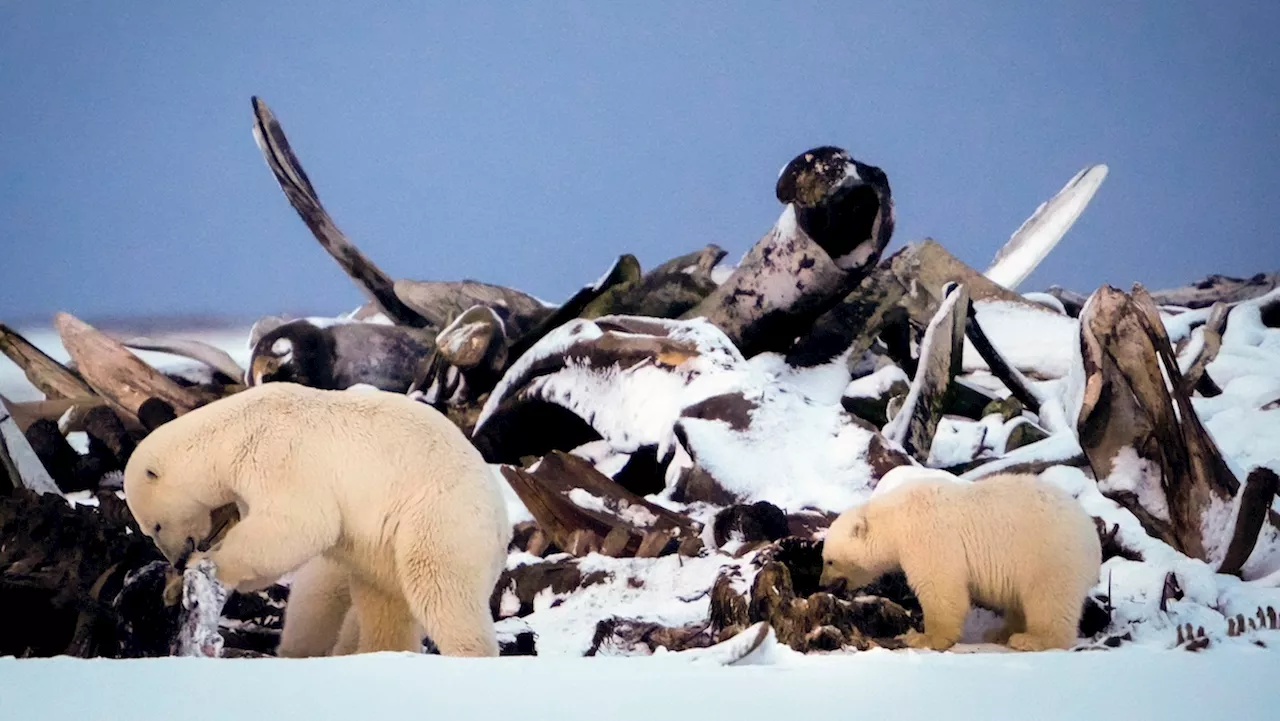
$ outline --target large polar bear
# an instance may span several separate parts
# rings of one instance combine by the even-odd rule
[[[187,413],[155,430],[140,443],[126,467],[124,486],[128,504],[141,528],[178,568],[206,557],[215,564],[220,582],[243,591],[263,588],[296,569],[279,653],[288,657],[387,650],[419,650],[424,631],[444,655],[493,656],[499,651],[488,601],[504,564],[511,531],[503,495],[489,466],[460,430],[436,410],[402,395],[379,391],[328,391],[280,382],[254,387]],[[214,512],[233,504],[240,517],[228,530],[215,527]]]
[[[840,515],[829,528],[824,543],[822,585],[844,578],[855,588],[868,584],[883,574],[901,569],[921,603],[925,632],[910,631],[904,639],[911,647],[944,650],[957,643],[972,602],[1004,614],[1005,626],[987,639],[1020,650],[1066,649],[1075,644],[1085,596],[1100,578],[1101,548],[1094,522],[1075,500],[1061,490],[1028,474],[1001,474],[970,483],[923,468],[896,474],[891,488],[877,490],[867,502]]]

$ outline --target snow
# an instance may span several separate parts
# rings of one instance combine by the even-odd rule
[[[745,576],[755,574],[747,566],[747,559],[727,559],[721,556],[690,558],[674,555],[653,559],[613,558],[593,553],[579,559],[578,567],[584,577],[595,572],[604,573],[604,580],[568,594],[554,594],[548,589],[534,599],[534,613],[519,619],[504,619],[499,625],[527,626],[537,634],[537,651],[540,656],[581,656],[590,647],[598,620],[613,616],[676,626],[705,622],[709,611],[710,596],[701,592],[711,588],[719,574],[737,572]],[[514,557],[507,562],[509,568],[524,561]]]
[[[761,353],[746,361],[753,369],[765,375],[773,382],[785,384],[795,388],[814,400],[827,403],[838,403],[851,378],[849,359],[852,348],[847,349],[824,364],[807,367],[799,367],[788,365],[784,355],[774,352]]]
[[[84,660],[65,658],[20,660],[0,659],[0,686],[6,718],[79,719],[143,721],[181,716],[185,721],[224,720],[237,709],[252,709],[254,718],[344,719],[393,718],[553,719],[572,721],[598,718],[651,720],[656,717],[728,719],[830,718],[834,710],[854,711],[858,717],[896,719],[1134,719],[1269,718],[1280,701],[1280,689],[1274,682],[1280,655],[1244,645],[1195,653],[1167,653],[1138,647],[1107,652],[1022,654],[871,651],[853,655],[800,655],[772,645],[759,664],[731,667],[698,662],[698,653],[669,653],[639,658],[540,658],[461,659],[427,655],[385,653],[327,659],[214,660],[210,659]],[[234,698],[200,700],[215,678],[218,689],[234,689]],[[74,679],[75,693],[66,693],[66,680]]]
[[[1205,562],[1187,557],[1146,534],[1137,518],[1103,494],[1080,469],[1058,466],[1041,473],[1041,479],[1054,483],[1078,499],[1088,513],[1103,520],[1108,529],[1117,528],[1117,539],[1124,547],[1142,554],[1141,562],[1116,556],[1104,562],[1096,592],[1108,596],[1112,607],[1113,631],[1128,631],[1136,643],[1169,648],[1176,639],[1176,628],[1187,623],[1204,630],[1208,638],[1220,644],[1249,643],[1249,637],[1231,638],[1227,636],[1227,618],[1238,613],[1253,617],[1259,608],[1271,607],[1280,612],[1280,590],[1260,582],[1246,582],[1232,576],[1218,574]],[[1174,573],[1183,593],[1182,600],[1170,600],[1164,612],[1159,607],[1166,574]],[[1261,632],[1273,643],[1280,640],[1280,632]]]
[[[675,440],[671,430],[682,408],[733,387],[739,375],[721,372],[732,368],[749,374],[744,358],[724,334],[706,320],[675,321],[645,320],[666,325],[671,341],[690,343],[699,353],[671,370],[646,362],[622,370],[616,364],[596,369],[588,361],[568,360],[568,367],[557,373],[538,377],[529,384],[529,390],[576,413],[590,424],[617,451],[632,452],[644,445],[658,445],[659,457],[664,457]],[[605,335],[598,324],[615,318],[608,316],[593,321],[576,319],[549,333],[516,361],[490,395],[476,423],[477,433],[505,398],[524,382],[529,371],[547,358],[562,353],[576,343],[598,339]],[[619,336],[635,335],[610,331]]]
[[[608,508],[605,503],[603,498],[596,496],[581,488],[574,488],[567,494],[570,501],[580,508],[587,510],[592,510],[600,512],[608,512]]]
[[[1157,518],[1166,522],[1170,521],[1169,509],[1160,485],[1161,473],[1158,463],[1141,458],[1132,447],[1123,447],[1115,456],[1111,473],[1107,478],[1098,480],[1098,489],[1110,494],[1125,492],[1134,494],[1139,505],[1150,512]]]
[[[984,444],[988,430],[987,424],[956,418],[944,417],[939,422],[929,452],[926,465],[937,468],[950,467],[969,462],[977,457]]]
[[[604,439],[590,442],[571,450],[570,454],[581,458],[591,463],[595,469],[607,476],[612,477],[624,468],[630,458],[630,454],[618,452]]]
[[[1021,295],[1023,299],[1045,306],[1061,314],[1067,314],[1066,308],[1060,300],[1051,294],[1043,292],[1028,292]]]
[[[1044,307],[1004,300],[974,300],[973,305],[978,323],[994,347],[1018,370],[1045,378],[1061,378],[1070,372],[1070,347],[1079,343],[1079,325],[1077,320]],[[965,371],[984,370],[988,368],[971,343],[966,338],[963,355],[963,367]]]
[[[888,364],[864,376],[850,381],[843,392],[843,396],[853,398],[881,398],[890,391],[894,383],[903,383],[909,385],[912,379],[897,365]]]
[[[871,488],[872,475],[864,457],[873,434],[849,421],[840,405],[815,402],[793,388],[778,384],[753,390],[747,398],[757,403],[747,430],[736,430],[723,421],[683,418],[679,423],[699,464],[725,488],[746,503],[766,500],[787,512],[810,508],[839,512],[863,499]]]

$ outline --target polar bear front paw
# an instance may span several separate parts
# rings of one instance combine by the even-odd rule
[[[944,651],[950,648],[955,644],[954,640],[946,639],[913,630],[903,635],[901,639],[907,646],[917,649],[930,649],[940,651]]]

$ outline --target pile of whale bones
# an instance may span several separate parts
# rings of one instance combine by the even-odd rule
[[[704,619],[685,628],[600,616],[588,654],[609,646],[629,652],[712,645],[764,624],[797,651],[893,644],[867,624],[904,630],[919,619],[908,592],[888,581],[859,595],[816,588],[808,568],[834,515],[864,500],[888,471],[906,464],[939,468],[971,482],[1007,470],[1038,473],[1071,490],[1097,522],[1105,558],[1086,647],[1106,647],[1148,638],[1193,650],[1219,639],[1252,639],[1275,627],[1280,600],[1280,519],[1273,507],[1276,476],[1263,466],[1234,470],[1199,420],[1190,399],[1222,395],[1212,364],[1227,335],[1241,328],[1274,329],[1280,304],[1277,273],[1242,279],[1215,276],[1186,288],[1125,293],[1106,286],[1087,297],[1056,287],[1040,294],[1015,291],[1077,220],[1108,173],[1105,165],[1087,166],[1018,228],[985,271],[975,271],[929,239],[884,255],[895,225],[888,175],[837,147],[812,148],[787,163],[775,183],[782,213],[736,266],[713,244],[643,272],[634,256],[623,255],[599,278],[559,305],[481,281],[393,281],[351,243],[324,209],[273,113],[254,97],[254,137],[286,197],[321,244],[370,299],[364,306],[337,318],[262,318],[249,331],[247,368],[220,348],[194,340],[109,337],[65,312],[54,320],[74,363],[63,369],[80,386],[73,393],[31,373],[33,353],[11,353],[56,406],[59,432],[72,430],[87,398],[111,408],[134,433],[249,386],[285,381],[331,390],[370,387],[411,396],[441,410],[467,434],[520,501],[511,564],[495,592],[495,613],[527,633],[518,620],[593,584],[584,559],[632,559],[630,563],[712,559]],[[179,653],[218,655],[218,620],[227,593],[189,569]],[[33,490],[63,494],[68,486],[46,459],[48,443],[5,432],[9,473]],[[116,349],[165,352],[203,364],[197,371],[163,373]],[[831,593],[845,617],[869,596],[883,596],[870,621],[821,619],[816,596]],[[29,437],[32,424],[20,404],[5,403]],[[119,472],[98,478],[97,490],[115,491]],[[530,580],[537,569],[572,580]],[[1176,411],[1162,415],[1150,409],[1149,397]],[[1107,415],[1124,405],[1129,427]],[[19,462],[24,454],[39,456],[45,468]],[[1154,373],[1158,387],[1141,383],[1141,372]]]

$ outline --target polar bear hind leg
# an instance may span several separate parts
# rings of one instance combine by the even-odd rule
[[[403,554],[397,559],[410,611],[443,656],[497,656],[499,651],[494,623],[489,605],[489,598],[496,580],[488,570],[477,564],[439,563],[430,558]]]
[[[363,581],[353,578],[351,582],[352,605],[358,630],[358,640],[355,653],[370,653],[384,651],[404,651],[419,652],[421,648],[421,634],[404,599],[397,594],[388,593]]]
[[[358,616],[353,606],[348,611],[343,621],[336,641],[330,653],[331,656],[338,656],[355,654],[359,641],[359,629]]]
[[[1023,599],[1026,628],[1024,632],[1011,634],[1007,643],[1010,648],[1021,651],[1040,651],[1050,649],[1070,649],[1077,641],[1079,619],[1081,612],[1081,600],[1069,593],[1065,593],[1051,585],[1036,587],[1050,592],[1036,594],[1032,597]]]
[[[340,629],[351,607],[348,573],[341,565],[323,556],[319,556],[306,563],[297,572],[292,582],[284,616],[284,622],[277,654],[281,657],[294,658],[314,657],[328,655],[338,641]]]

